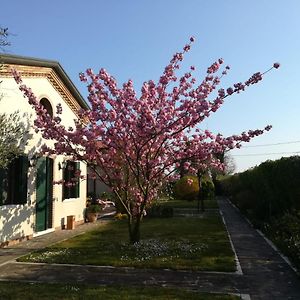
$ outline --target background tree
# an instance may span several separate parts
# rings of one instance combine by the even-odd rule
[[[3,48],[10,45],[10,44],[8,40],[8,34],[9,36],[8,29],[9,28],[4,28],[0,27],[0,49],[3,50],[5,49]]]
[[[236,168],[236,164],[234,159],[232,155],[227,151],[224,156],[224,174],[227,175],[231,175],[235,172]]]
[[[9,114],[1,113],[0,116],[0,168],[6,168],[12,160],[23,152],[21,149],[21,145],[24,145],[24,140],[27,130],[21,117],[18,112],[16,112]],[[8,38],[8,28],[0,28],[0,48],[2,51],[5,47],[10,45]],[[2,91],[1,82],[0,83],[0,102],[4,95]],[[3,67],[0,53],[0,72]]]
[[[140,241],[140,225],[146,209],[156,197],[163,183],[173,178],[180,162],[184,159],[196,159],[207,167],[223,165],[212,155],[226,148],[235,148],[242,140],[246,142],[272,127],[268,126],[262,130],[256,130],[226,138],[219,135],[214,136],[208,131],[201,133],[198,128],[202,121],[212,113],[217,111],[227,97],[232,94],[241,92],[247,87],[260,81],[263,74],[256,73],[243,83],[238,83],[226,90],[217,88],[220,83],[220,78],[226,74],[229,67],[220,70],[224,61],[220,58],[208,68],[206,77],[198,85],[192,74],[195,69],[192,65],[189,71],[178,78],[176,74],[185,53],[189,51],[194,38],[192,37],[189,44],[185,45],[182,51],[174,55],[156,84],[152,79],[144,83],[138,96],[130,79],[119,88],[115,79],[102,68],[97,74],[90,69],[80,75],[80,79],[87,84],[91,109],[87,111],[80,111],[80,119],[76,120],[74,127],[66,128],[61,124],[62,107],[58,104],[55,117],[51,119],[39,103],[31,89],[24,85],[18,73],[14,70],[14,77],[20,88],[36,112],[35,126],[41,133],[44,138],[56,141],[53,148],[43,147],[43,154],[60,154],[71,155],[73,159],[87,162],[94,170],[95,175],[110,187],[115,196],[123,206],[128,216],[128,226],[130,242],[134,243]],[[187,140],[192,146],[186,149]],[[190,167],[186,161],[186,168]]]
[[[223,165],[224,166],[223,170],[220,170],[215,168],[211,170],[211,175],[213,183],[215,187],[215,190],[216,194],[220,194],[221,190],[220,191],[220,186],[218,178],[218,176],[226,175],[230,175],[233,174],[236,168],[234,158],[230,155],[229,151],[232,149],[224,149],[223,151],[218,153],[214,153],[214,155]]]
[[[16,112],[11,114],[0,114],[0,168],[6,168],[13,159],[23,153],[24,138],[27,130],[18,113]]]

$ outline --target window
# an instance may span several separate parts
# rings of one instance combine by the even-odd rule
[[[66,167],[63,170],[63,178],[64,182],[63,189],[63,199],[75,198],[79,198],[80,190],[80,182],[78,177],[76,177],[76,171],[80,170],[80,163],[78,162],[71,161],[67,161]]]
[[[53,109],[51,104],[48,99],[44,98],[43,97],[40,101],[40,103],[46,110],[48,114],[52,117],[53,117]]]
[[[0,169],[0,205],[25,204],[27,201],[27,192],[28,170],[29,164],[27,156],[19,156],[12,161],[9,165],[7,169]]]

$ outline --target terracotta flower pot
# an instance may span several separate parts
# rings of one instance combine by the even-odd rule
[[[98,213],[88,212],[87,214],[87,218],[89,222],[96,222],[98,215]]]

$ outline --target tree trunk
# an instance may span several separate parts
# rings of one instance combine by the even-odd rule
[[[136,216],[138,217],[136,219],[131,217],[128,218],[128,222],[129,238],[131,244],[138,243],[140,240],[140,216]]]
[[[218,193],[217,188],[218,183],[217,182],[217,172],[214,170],[213,170],[211,175],[213,184],[214,184],[216,195]]]
[[[197,172],[198,184],[199,189],[198,194],[198,214],[200,211],[200,203],[201,205],[201,212],[204,212],[205,208],[204,207],[204,200],[202,196],[202,183],[201,185],[202,173],[199,171]]]

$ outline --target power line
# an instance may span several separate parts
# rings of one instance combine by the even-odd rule
[[[274,155],[290,154],[296,154],[300,153],[300,151],[296,151],[292,152],[284,152],[268,153],[259,153],[247,154],[243,154],[231,155],[235,157],[238,156],[259,156]]]
[[[254,145],[244,146],[241,148],[245,148],[260,147],[273,146],[280,145],[291,144],[300,143],[300,140],[296,141],[282,142],[277,143],[267,144],[262,144]]]

